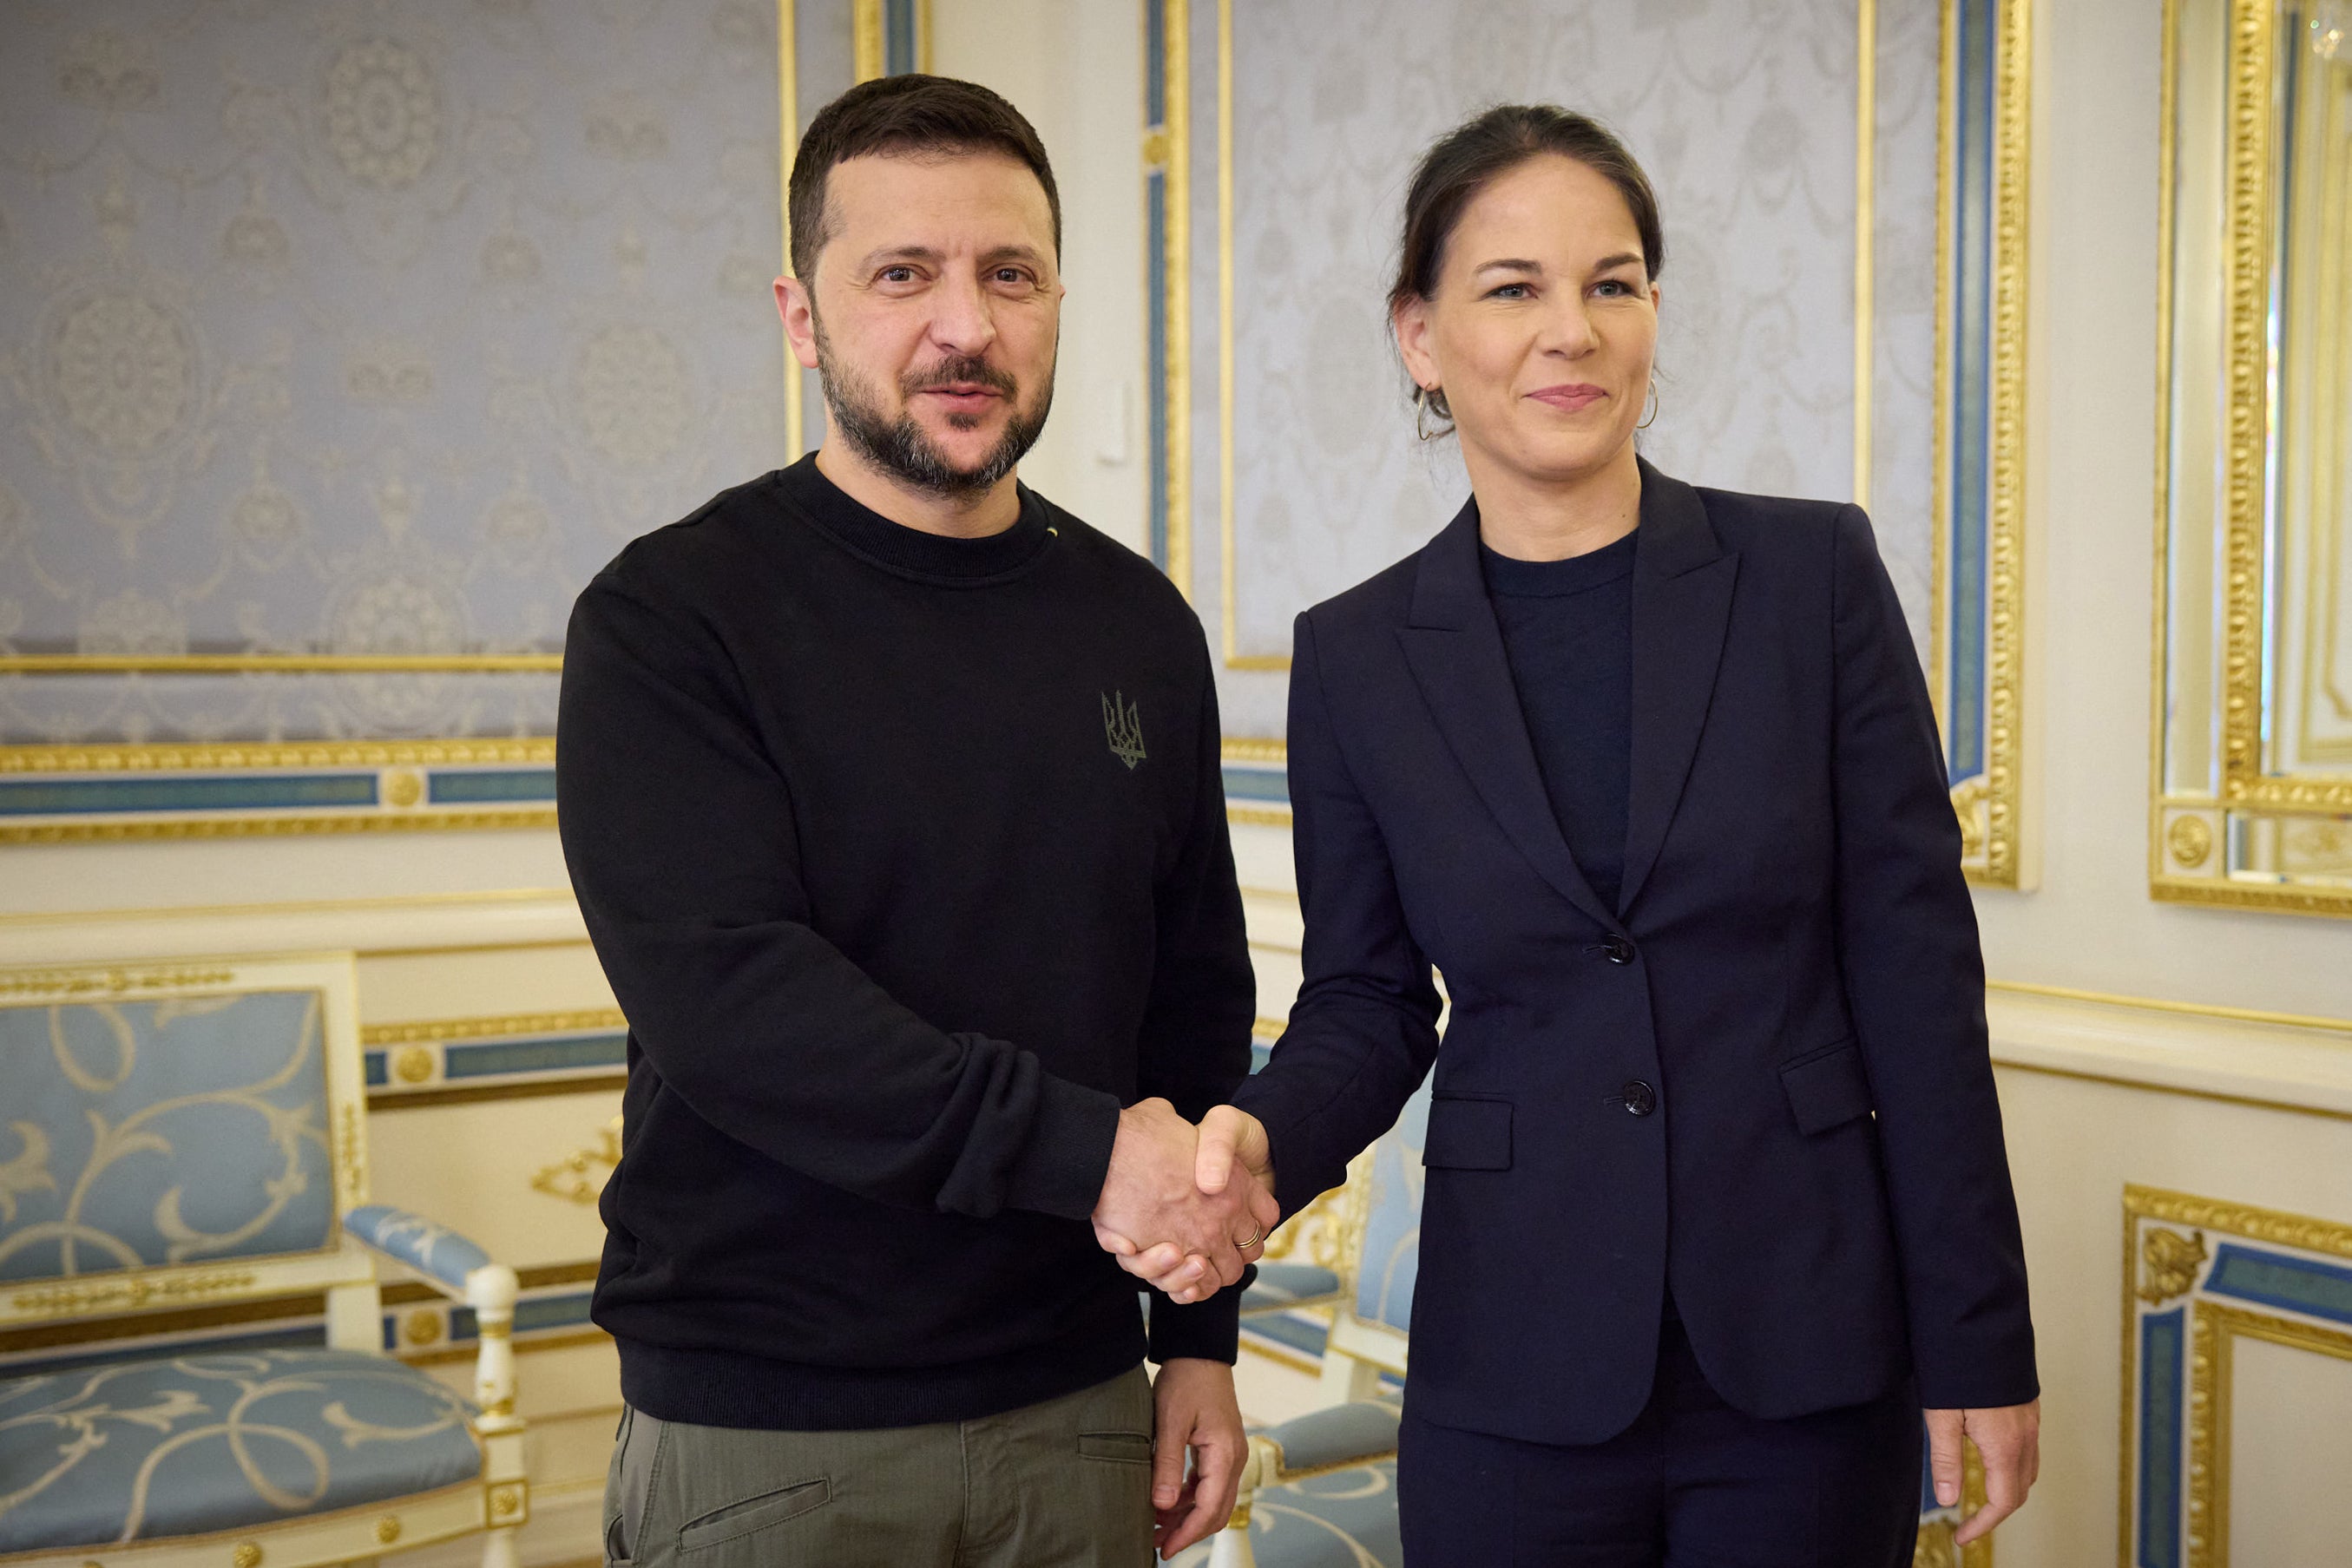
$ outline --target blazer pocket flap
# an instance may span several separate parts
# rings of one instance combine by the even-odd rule
[[[1453,1169],[1503,1170],[1512,1166],[1512,1102],[1502,1100],[1435,1096],[1431,1103],[1423,1157],[1424,1166]]]
[[[820,1478],[762,1493],[699,1516],[680,1528],[677,1547],[682,1552],[716,1545],[775,1525],[818,1508],[830,1500],[829,1479]]]
[[[1815,1134],[1873,1111],[1871,1091],[1857,1043],[1850,1040],[1782,1067],[1780,1075],[1799,1131],[1806,1135]]]

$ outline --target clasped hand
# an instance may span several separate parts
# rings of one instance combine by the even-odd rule
[[[1273,1195],[1274,1176],[1264,1127],[1253,1117],[1230,1106],[1217,1106],[1196,1129],[1164,1099],[1150,1099],[1122,1111],[1105,1183],[1093,1218],[1097,1241],[1130,1273],[1180,1302],[1199,1301],[1240,1281],[1244,1266],[1256,1260],[1281,1215]]]

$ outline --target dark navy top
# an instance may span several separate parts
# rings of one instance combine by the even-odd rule
[[[1563,559],[1534,562],[1505,557],[1481,544],[1484,572],[1530,739],[1556,816],[1577,864],[1603,904],[1613,909],[1618,903],[1625,855],[1631,743],[1631,606],[1637,530],[1598,550]]]

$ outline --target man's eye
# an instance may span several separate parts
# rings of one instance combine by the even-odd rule
[[[900,266],[889,267],[883,270],[880,275],[880,281],[893,283],[911,282],[916,275],[911,267]]]
[[[1003,284],[1017,286],[1027,284],[1030,280],[1028,275],[1020,269],[1013,267],[999,268],[995,274],[996,280]]]

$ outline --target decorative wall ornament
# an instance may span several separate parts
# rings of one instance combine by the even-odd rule
[[[2352,914],[2352,62],[2337,42],[2341,10],[2326,0],[2168,0],[2166,16],[2159,355],[2158,624],[2154,659],[2149,873],[2156,898],[2307,913]],[[2210,853],[2187,854],[2201,831]]]
[[[2119,1560],[2131,1568],[2226,1568],[2231,1555],[2230,1515],[2233,1418],[2242,1421],[2231,1391],[2235,1345],[2248,1339],[2352,1362],[2352,1224],[2129,1185],[2124,1191],[2122,1519]]]

